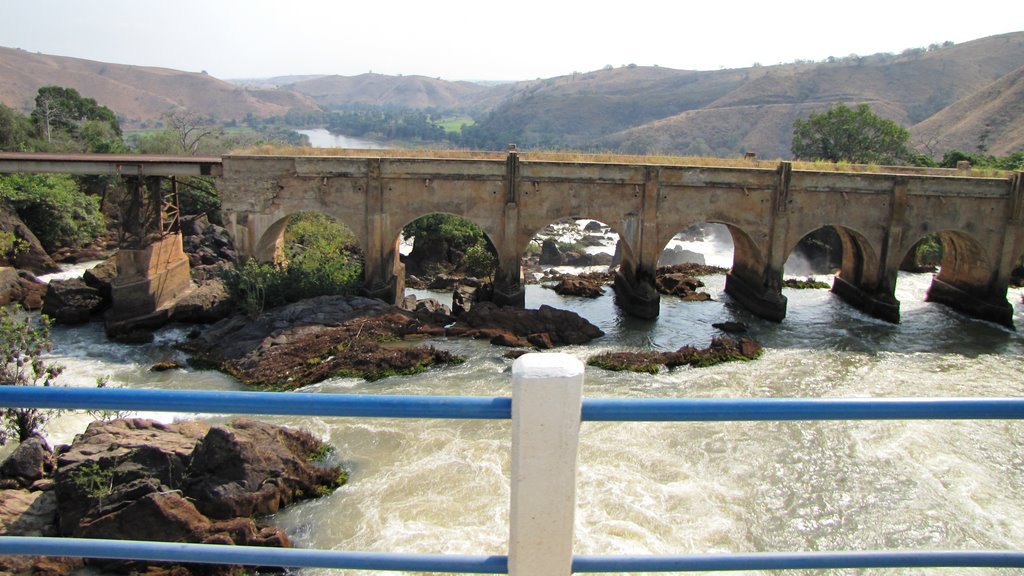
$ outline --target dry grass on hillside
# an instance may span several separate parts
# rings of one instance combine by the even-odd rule
[[[608,153],[589,153],[566,151],[533,151],[518,153],[521,161],[583,163],[640,164],[667,166],[688,166],[730,168],[776,169],[783,160],[764,160],[744,158],[729,158],[658,155],[628,155]],[[503,161],[508,153],[499,152],[447,149],[371,149],[323,148],[264,145],[233,150],[231,155],[244,156],[313,156],[322,157],[487,160]],[[861,165],[846,163],[792,161],[793,169],[803,171],[873,173],[896,173],[930,175],[1005,178],[1012,176],[1013,172],[985,169],[974,169],[969,172],[950,169]]]

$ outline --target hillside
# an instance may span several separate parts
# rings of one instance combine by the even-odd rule
[[[909,51],[904,55],[879,55],[819,63],[809,63],[706,72],[681,71],[658,68],[621,68],[540,81],[518,89],[476,127],[481,141],[488,147],[498,146],[504,133],[525,147],[567,147],[637,153],[653,152],[727,155],[750,151],[767,158],[788,157],[793,120],[836,103],[868,103],[878,113],[909,127],[935,116],[928,129],[947,135],[948,146],[973,150],[978,140],[967,131],[951,131],[957,114],[938,115],[946,108],[975,97],[973,108],[998,99],[997,92],[1011,87],[1012,82],[992,84],[1017,69],[1024,60],[1024,33],[1011,33],[928,51]],[[990,130],[988,143],[991,151],[1020,147],[1010,135],[1020,132],[1024,117],[1009,109],[1000,116],[988,105],[975,122],[1010,124],[1001,130]]]
[[[411,108],[460,108],[472,102],[488,90],[485,86],[468,82],[453,82],[421,76],[391,76],[369,73],[356,76],[324,76],[295,82],[286,86],[293,91],[308,96],[325,108],[354,104],[362,104],[378,106],[393,106]]]
[[[937,156],[953,149],[972,151],[983,141],[989,153],[1001,156],[1024,148],[1024,67],[1021,67],[980,90],[974,94],[957,102],[915,126],[911,130],[915,140],[932,149]]]
[[[291,109],[309,110],[318,108],[309,98],[289,91],[245,89],[202,73],[192,73],[160,68],[119,65],[72,58],[43,55],[10,48],[0,48],[0,102],[26,113],[34,107],[34,98],[38,88],[49,84],[72,88],[114,111],[125,125],[129,126],[159,119],[169,111],[181,107],[206,115],[211,115],[217,120],[244,119],[248,113],[258,117],[281,116]]]
[[[727,156],[752,151],[762,158],[789,157],[793,121],[838,103],[868,103],[878,113],[911,129],[915,144],[936,156],[952,148],[974,151],[982,142],[991,153],[1004,154],[1024,147],[1024,31],[954,45],[908,50],[899,55],[851,56],[818,63],[802,63],[711,71],[695,71],[633,65],[553,78],[489,85],[417,76],[389,76],[377,74],[288,76],[227,82],[202,74],[157,68],[109,64],[0,48],[0,102],[28,112],[38,87],[53,84],[70,87],[112,109],[128,127],[157,119],[178,106],[219,120],[280,116],[293,109],[309,111],[354,105],[422,109],[463,110],[477,120],[463,135],[462,145],[499,151],[512,141],[525,150],[540,148]]]

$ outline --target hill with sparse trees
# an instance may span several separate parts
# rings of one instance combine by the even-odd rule
[[[348,77],[332,75],[286,77],[230,83],[199,73],[101,63],[0,48],[0,103],[27,112],[39,87],[49,85],[67,86],[115,111],[124,126],[131,128],[164,118],[172,109],[184,109],[217,122],[278,117],[295,126],[331,126],[331,112],[358,113],[381,123],[379,138],[402,132],[394,127],[412,122],[437,122],[438,129],[415,131],[437,137],[439,145],[498,150],[515,141],[521,148],[728,156],[751,152],[762,158],[790,158],[794,122],[839,104],[871,106],[872,111],[910,130],[914,150],[938,157],[953,149],[1004,155],[1024,148],[1024,31],[961,43],[941,42],[925,47],[911,47],[899,54],[848,55],[817,62],[800,62],[711,71],[697,71],[630,65],[545,79],[490,85],[417,76],[389,76],[371,73]],[[373,126],[364,126],[367,136],[375,136]],[[439,127],[446,118],[456,126]],[[347,125],[336,117],[333,126]]]

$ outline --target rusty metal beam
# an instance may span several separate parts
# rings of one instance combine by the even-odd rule
[[[222,176],[222,159],[218,157],[167,156],[157,155],[30,153],[2,152],[0,156],[0,173],[60,173],[80,175],[111,175],[134,176],[144,175],[175,176]]]

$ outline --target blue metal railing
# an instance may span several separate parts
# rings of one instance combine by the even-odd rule
[[[346,417],[505,419],[511,418],[511,399],[498,397],[386,396],[116,389],[49,388],[0,386],[0,406],[74,409],[132,410],[201,413],[298,415]],[[582,402],[582,421],[741,421],[967,419],[1024,419],[1024,398],[930,398],[866,399],[589,399]],[[400,571],[476,573],[508,573],[508,557],[499,555],[460,556],[266,548],[154,542],[21,537],[0,537],[0,554],[70,556],[178,562]],[[656,572],[917,567],[973,567],[1024,568],[1024,552],[979,550],[975,551],[902,551],[723,554],[664,556],[573,556],[572,572]]]

